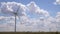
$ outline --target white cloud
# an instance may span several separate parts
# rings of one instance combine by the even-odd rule
[[[4,20],[4,17],[2,16],[1,15],[0,20]]]
[[[56,19],[57,26],[57,30],[60,31],[60,12],[57,12]]]
[[[56,5],[60,5],[60,0],[57,0],[53,3]]]
[[[10,17],[0,16],[0,32],[5,32],[14,31],[14,21],[13,17]]]
[[[57,20],[55,21],[60,22],[60,12],[57,12],[56,18]]]
[[[38,8],[40,7],[36,5],[35,2],[31,2],[28,4],[27,5],[28,10],[32,13],[35,13],[39,15],[41,14],[45,16],[45,17],[49,16],[49,13],[45,10]]]
[[[9,26],[11,25],[6,23],[4,24],[0,24],[0,32],[5,32],[14,31],[14,26]]]
[[[13,15],[13,13],[18,11],[19,15],[21,15],[25,13],[22,13],[23,12],[26,11],[26,8],[25,5],[22,4],[21,3],[17,3],[17,2],[3,2],[1,3],[2,5],[1,5],[1,12],[2,12],[6,14],[7,13],[7,14],[10,14]],[[21,14],[22,13],[22,14]]]
[[[56,28],[57,27],[56,25],[57,25],[56,23],[57,23],[58,20],[59,20],[60,17],[59,18],[57,17],[58,19],[54,18],[52,16],[51,17],[48,11],[45,10],[40,8],[39,6],[36,5],[35,2],[30,2],[29,4],[25,5],[20,3],[17,3],[17,2],[4,2],[4,3],[2,3],[2,5],[1,5],[1,10],[2,12],[7,13],[6,15],[10,12],[11,13],[11,12],[14,12],[17,11],[18,8],[19,8],[18,14],[19,13],[19,17],[17,16],[17,31],[33,31],[33,32],[36,31],[37,32],[37,31],[45,31],[46,32],[46,31],[49,32],[49,31],[58,31],[58,30],[56,30],[57,28]],[[2,17],[0,16],[0,19],[2,23],[2,21],[6,22],[6,23],[0,25],[0,29],[2,29],[2,30],[0,30],[0,31],[10,31],[11,30],[11,31],[14,31],[14,16],[12,16],[11,17],[9,16],[9,17],[5,17],[5,16],[4,17],[3,16]],[[34,14],[35,13],[36,15],[39,15],[39,18],[30,18],[27,13],[27,15],[25,11],[30,12],[31,14]],[[59,11],[57,15],[60,15]],[[40,15],[43,15],[42,17]],[[21,15],[23,15],[22,17]],[[22,14],[22,13],[24,13]],[[44,17],[44,16],[46,16]],[[45,17],[47,17],[45,18]],[[10,27],[12,27],[10,28]],[[5,11],[5,12],[4,12]]]

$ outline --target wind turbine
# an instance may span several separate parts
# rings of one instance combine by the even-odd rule
[[[18,15],[17,11],[18,13],[19,7],[15,13],[14,11],[15,19],[15,33],[16,31],[16,16]]]
[[[24,11],[23,8],[26,8],[23,6],[23,8],[21,8],[22,6],[18,5],[17,8],[15,8],[16,6],[15,7],[13,5],[14,9],[17,9],[14,11],[14,10],[11,10],[10,6],[9,8],[7,8],[8,6],[7,5],[4,5],[2,6],[1,11],[2,11],[2,13],[9,14],[15,16],[15,27],[14,27],[15,29],[14,29],[16,33],[16,18],[18,15],[19,19],[20,19],[19,15],[18,14],[19,14],[19,10],[23,10]],[[22,13],[20,15],[24,15]],[[6,8],[7,8],[7,9]],[[6,10],[6,11],[5,11]]]
[[[17,24],[16,19],[17,21],[16,16],[18,16],[18,13],[19,7],[16,12],[10,12],[14,14],[15,18],[14,17],[15,21],[15,28],[14,26],[15,29],[14,29],[16,33],[16,24],[16,22]]]

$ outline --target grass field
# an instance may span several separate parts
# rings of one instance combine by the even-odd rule
[[[0,32],[0,34],[60,34],[59,32]]]

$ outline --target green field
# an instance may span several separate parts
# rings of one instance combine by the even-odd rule
[[[60,34],[59,32],[0,32],[0,34]]]

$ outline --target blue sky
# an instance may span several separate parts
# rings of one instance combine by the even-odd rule
[[[51,15],[54,17],[56,16],[56,12],[60,11],[60,5],[54,5],[53,2],[57,1],[55,0],[0,0],[0,2],[12,2],[13,1],[21,3],[26,5],[27,4],[31,2],[32,1],[33,1],[42,9],[47,10],[50,14]]]
[[[14,16],[10,16],[10,14],[12,14],[12,12],[15,12],[17,10],[18,6],[20,10],[18,12],[19,17],[17,16],[17,25],[16,26],[17,26],[17,31],[28,31],[29,30],[29,31],[35,31],[36,30],[36,31],[50,31],[51,30],[51,31],[60,31],[60,29],[59,28],[60,28],[60,4],[57,4],[60,3],[60,0],[59,1],[58,3],[56,2],[56,0],[0,0],[0,5],[2,5],[0,9],[1,9],[1,12],[0,12],[0,31],[14,31],[14,26],[15,26],[14,24],[16,23],[14,21],[15,19],[14,19]],[[56,2],[56,4],[53,3]],[[2,13],[4,12],[5,14]],[[5,4],[3,2],[5,2]],[[8,13],[9,11],[10,13]],[[2,1],[2,4],[1,4]],[[55,17],[55,18],[52,18]],[[8,3],[8,2],[10,2]],[[20,4],[20,3],[22,3]],[[22,15],[22,14],[24,14]],[[7,16],[9,16],[7,17]],[[34,17],[32,18],[32,17]],[[19,18],[21,18],[19,19]],[[59,24],[57,25],[57,24]],[[7,2],[7,3],[6,2]],[[7,7],[7,8],[6,8]],[[7,13],[7,14],[6,14]],[[8,14],[9,14],[9,15]],[[7,15],[7,16],[6,15]],[[31,18],[30,17],[31,17]],[[59,28],[58,28],[59,27]]]

